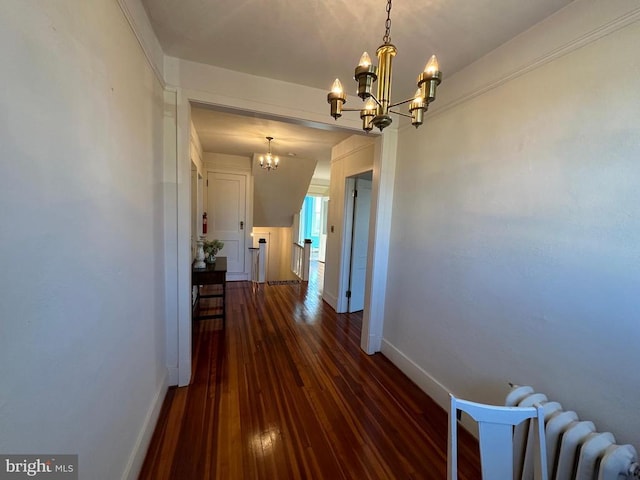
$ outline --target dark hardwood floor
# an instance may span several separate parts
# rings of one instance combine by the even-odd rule
[[[204,320],[194,324],[193,347],[193,380],[190,386],[169,390],[139,479],[152,480],[251,479],[446,479],[447,414],[381,354],[368,356],[359,348],[362,314],[337,314],[320,299],[321,279],[315,278],[307,284],[253,287],[250,282],[227,283],[227,323],[224,331],[220,320]],[[460,479],[480,479],[477,445],[472,436],[460,433]]]

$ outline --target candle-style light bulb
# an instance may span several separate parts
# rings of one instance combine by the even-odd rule
[[[337,120],[342,114],[342,107],[346,100],[346,94],[345,94],[340,80],[336,78],[332,86],[332,88],[327,97],[327,101],[331,106],[331,116]]]
[[[425,67],[424,72],[431,75],[435,74],[435,72],[439,71],[439,66],[438,61],[436,55],[432,55]]]
[[[435,100],[437,87],[441,82],[442,76],[436,55],[432,55],[427,63],[423,72],[418,77],[417,85],[421,90],[421,95],[427,105]]]
[[[376,104],[373,98],[369,97],[367,101],[365,102],[364,109],[365,110],[368,112],[374,112],[376,108]]]
[[[420,89],[419,87],[415,93],[413,101],[409,104],[409,110],[411,114],[412,124],[417,128],[423,123],[423,119],[424,113],[427,109],[427,105],[423,96],[421,87]]]
[[[336,94],[341,95],[343,92],[344,91],[341,83],[339,79],[337,77],[332,86],[331,92]]]
[[[362,127],[367,133],[372,130],[373,126],[372,121],[376,115],[377,111],[377,104],[372,97],[368,97],[368,99],[366,100],[363,108],[360,112],[360,118],[363,120]]]
[[[365,51],[362,55],[354,73],[354,78],[358,83],[357,95],[364,100],[372,95],[372,88],[373,82],[377,80],[377,68],[373,66],[369,54]]]
[[[364,67],[368,67],[372,65],[371,59],[368,53],[365,51],[362,55],[359,62],[359,66]]]

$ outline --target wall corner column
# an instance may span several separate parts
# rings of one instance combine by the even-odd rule
[[[368,265],[365,292],[365,307],[363,317],[363,325],[361,339],[361,348],[370,355],[380,351],[383,333],[387,280],[388,260],[389,256],[393,197],[395,177],[398,135],[397,130],[387,129],[376,144],[374,155],[373,184],[369,240],[368,249]]]

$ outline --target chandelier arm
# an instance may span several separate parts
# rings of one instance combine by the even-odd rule
[[[411,115],[396,111],[389,110],[390,113],[393,113],[402,116],[410,118],[412,118],[412,116]]]
[[[378,100],[374,94],[371,94],[370,97],[371,98],[376,102],[378,106],[382,107],[382,103]]]
[[[360,112],[362,109],[354,108],[343,108],[342,111],[345,112],[352,112],[356,111]]]
[[[414,99],[414,97],[407,99],[403,101],[389,105],[389,108],[391,108],[408,103],[412,102]]]

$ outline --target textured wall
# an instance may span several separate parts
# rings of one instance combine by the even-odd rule
[[[0,296],[0,453],[79,454],[81,478],[112,480],[121,477],[136,453],[154,408],[163,397],[166,384],[162,186],[162,137],[163,91],[117,3],[109,0],[32,2],[8,1],[0,4],[0,56],[3,66],[3,87],[0,92],[2,123],[0,130],[0,207],[2,222],[0,229]]]
[[[446,391],[480,401],[502,402],[510,381],[534,386],[596,424],[600,430],[614,431],[619,441],[639,444],[640,418],[635,414],[640,388],[637,378],[640,299],[640,169],[639,56],[630,54],[640,40],[637,6],[626,16],[613,8],[626,2],[579,2],[452,78],[452,92],[442,87],[450,105],[429,118],[421,130],[402,129],[399,139],[383,350],[442,402]],[[504,72],[504,76],[484,90],[473,85],[473,72]],[[522,62],[533,59],[511,76],[508,62]],[[537,47],[550,53],[546,62],[530,52]],[[602,21],[609,33],[601,37],[595,19]],[[617,28],[603,22],[619,14]],[[572,48],[570,34],[584,44]],[[590,21],[594,28],[585,36],[584,28]],[[465,96],[476,87],[476,95]]]

